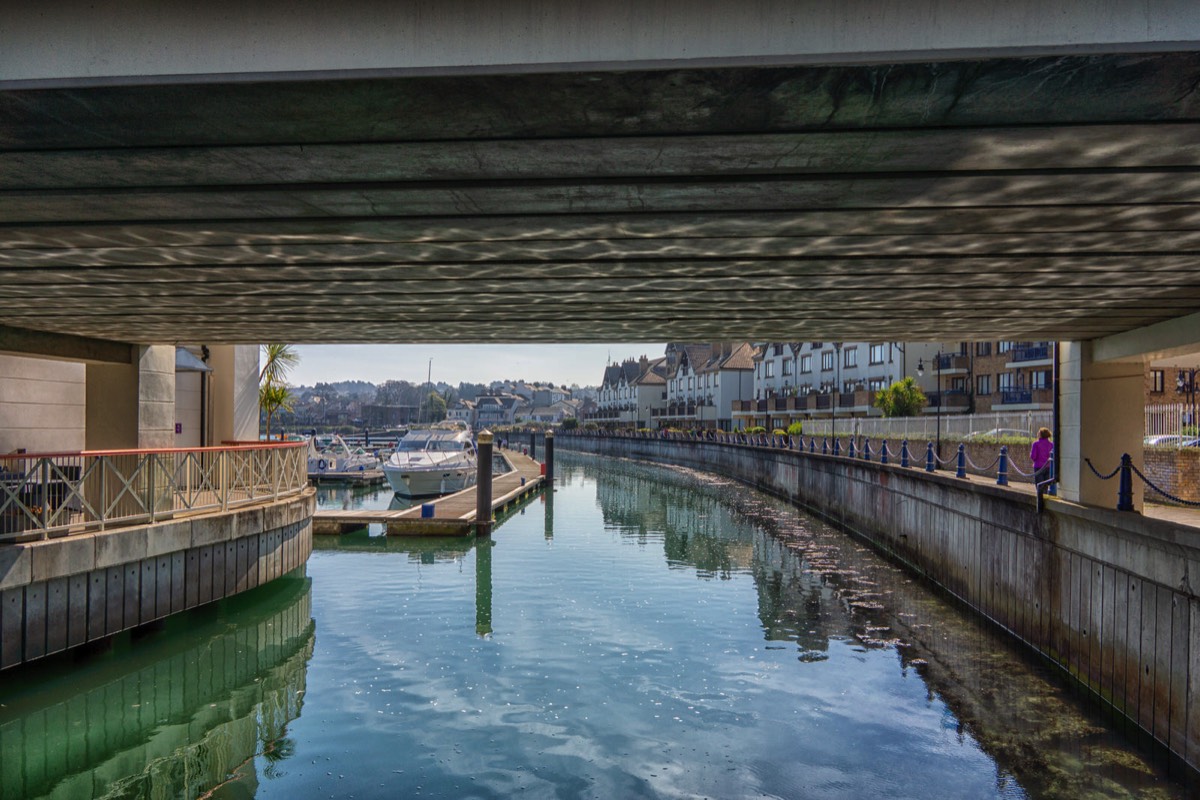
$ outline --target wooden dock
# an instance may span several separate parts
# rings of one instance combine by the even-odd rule
[[[328,484],[381,485],[386,480],[382,470],[366,470],[358,472],[348,472],[342,473],[336,472],[314,473],[308,473],[308,479],[313,485]]]
[[[360,529],[369,524],[384,524],[386,535],[443,536],[465,536],[473,532],[476,514],[477,494],[476,485],[462,491],[433,499],[404,510],[332,510],[318,509],[313,518],[313,533],[320,535],[337,535]],[[501,451],[515,469],[507,473],[493,476],[493,515],[538,490],[543,484],[542,465],[529,457],[513,451]],[[432,504],[434,514],[432,518],[422,516],[422,506]]]

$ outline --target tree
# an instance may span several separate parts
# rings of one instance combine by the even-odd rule
[[[447,414],[447,403],[437,391],[430,391],[425,404],[426,410],[424,413],[430,422],[437,422],[445,419]]]
[[[293,411],[294,398],[289,387],[285,385],[277,385],[261,384],[259,392],[259,401],[260,407],[266,414],[266,436],[269,441],[271,434],[271,421],[275,413],[279,411]]]
[[[262,347],[264,363],[260,373],[260,382],[259,401],[260,407],[266,414],[266,438],[270,440],[272,416],[279,410],[291,411],[295,401],[286,380],[289,373],[299,362],[299,354],[289,344],[267,344]]]
[[[908,376],[886,388],[877,392],[874,401],[874,405],[881,410],[884,417],[905,417],[918,416],[927,404],[927,398],[921,389],[912,377]]]

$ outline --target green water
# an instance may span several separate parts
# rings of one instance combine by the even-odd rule
[[[0,686],[0,797],[450,798],[859,798],[1192,797],[1059,681],[976,621],[864,547],[781,503],[706,474],[562,455],[556,492],[538,498],[501,524],[491,541],[387,539],[365,533],[318,539],[306,573],[171,621],[165,629],[76,664],[65,660],[4,676]],[[321,504],[386,508],[386,493],[322,490]]]

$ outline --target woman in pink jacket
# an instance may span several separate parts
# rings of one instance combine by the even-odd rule
[[[1051,440],[1051,431],[1047,428],[1043,427],[1038,430],[1038,437],[1031,446],[1030,456],[1034,470],[1034,482],[1038,487],[1039,493],[1044,488],[1039,485],[1050,479],[1052,471],[1052,458],[1054,446]]]

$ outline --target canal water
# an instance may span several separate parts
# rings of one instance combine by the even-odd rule
[[[62,659],[0,678],[0,798],[508,798],[1185,798],[1196,790],[1166,776],[1156,757],[1140,750],[1057,678],[952,604],[855,541],[780,502],[707,474],[560,453],[557,488],[511,514],[488,541],[386,539],[374,531],[317,539],[308,568],[248,594],[175,619],[160,629],[81,660]],[[387,492],[320,489],[320,503],[336,507],[387,507]]]

